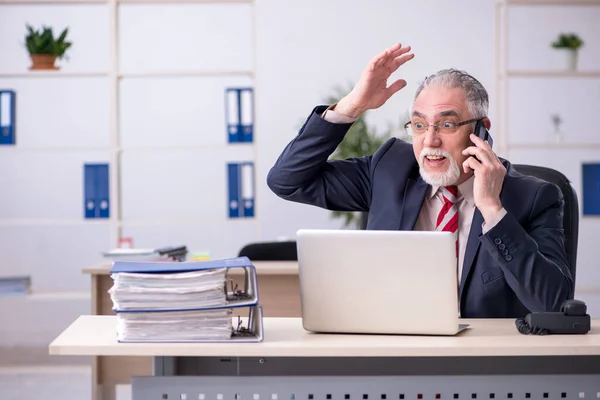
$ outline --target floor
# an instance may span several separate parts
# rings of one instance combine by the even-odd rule
[[[47,349],[15,348],[0,348],[0,400],[7,400],[91,400],[91,370],[88,358],[55,357],[47,355]]]

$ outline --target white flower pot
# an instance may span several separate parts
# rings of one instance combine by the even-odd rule
[[[578,51],[571,49],[557,49],[561,55],[562,61],[562,68],[568,71],[573,71],[577,70],[578,58]]]

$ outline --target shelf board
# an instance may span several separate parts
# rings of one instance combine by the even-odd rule
[[[191,218],[169,219],[160,219],[154,218],[150,219],[121,219],[118,223],[119,226],[123,228],[142,227],[155,227],[179,225],[192,225],[215,224],[249,224],[247,225],[257,224],[259,221],[258,217],[225,219],[227,218]]]
[[[233,3],[244,4],[248,4],[253,3],[253,0],[116,0],[117,3],[124,4],[163,4],[168,5],[180,3],[187,4],[229,4]]]
[[[512,149],[587,149],[600,148],[600,143],[576,143],[563,142],[559,143],[533,143],[511,144],[506,146],[509,151]]]
[[[205,77],[220,76],[243,75],[253,77],[255,72],[248,70],[198,70],[196,71],[159,71],[137,72],[127,72],[119,73],[118,77],[122,79],[125,78],[141,78],[164,77]]]
[[[48,5],[71,4],[107,4],[111,3],[124,4],[137,4],[141,5],[150,4],[162,4],[166,5],[177,4],[251,4],[255,0],[0,0],[0,5]]]
[[[0,227],[29,226],[33,226],[37,227],[42,226],[48,226],[52,227],[57,226],[72,226],[95,225],[104,225],[108,227],[111,224],[112,220],[108,219],[63,219],[56,218],[40,219],[16,218],[11,218],[9,219],[0,219]]]
[[[0,78],[32,78],[64,77],[105,77],[109,76],[109,72],[96,71],[84,72],[74,71],[52,70],[37,70],[35,71],[5,72],[0,72]]]
[[[109,0],[0,0],[0,5],[50,5],[73,4],[108,4]]]
[[[529,5],[552,6],[552,5],[559,6],[572,6],[576,5],[583,6],[596,5],[600,5],[600,0],[500,0],[500,3],[512,5]]]
[[[513,77],[527,77],[550,78],[600,78],[600,71],[550,71],[552,70],[545,71],[537,70],[539,71],[531,70],[533,71],[519,70],[515,70],[511,71],[507,71],[504,76]]]

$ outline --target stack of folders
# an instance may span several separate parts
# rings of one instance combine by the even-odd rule
[[[117,317],[117,338],[119,342],[216,342],[225,341],[258,342],[263,340],[262,308],[259,304],[256,271],[254,266],[247,257],[194,262],[167,262],[115,261],[111,270],[113,285],[109,291]],[[236,319],[233,315],[234,309],[245,308],[248,312],[247,325],[243,324],[241,318]],[[234,285],[230,273],[236,269],[245,286]]]

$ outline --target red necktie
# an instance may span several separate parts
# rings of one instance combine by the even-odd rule
[[[456,248],[456,255],[458,259],[458,237],[457,233],[458,227],[458,209],[455,204],[457,200],[458,191],[456,186],[440,187],[444,202],[437,219],[436,226],[436,231],[445,231],[454,233]]]

